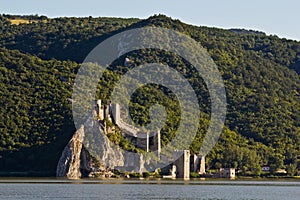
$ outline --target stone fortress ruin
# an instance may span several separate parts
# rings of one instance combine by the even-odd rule
[[[147,152],[153,151],[154,153],[156,150],[158,159],[160,159],[161,149],[161,134],[159,129],[156,133],[144,133],[135,127],[123,121],[121,117],[121,109],[119,104],[103,104],[101,100],[95,100],[94,106],[94,116],[95,114],[100,122],[101,122],[103,130],[104,130],[106,134],[109,130],[106,124],[106,120],[110,121],[121,130],[123,136],[129,139],[134,146]],[[191,155],[189,150],[176,150],[173,154],[176,159],[173,163],[162,170],[165,174],[170,174],[163,177],[168,178],[181,178],[188,179],[190,176],[190,172],[196,172],[201,175],[205,174],[205,157],[200,155]]]

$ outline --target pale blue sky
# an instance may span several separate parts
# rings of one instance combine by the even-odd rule
[[[70,0],[54,0],[48,1],[44,0],[0,0],[0,13],[13,14],[34,14],[45,15],[49,17],[68,16],[107,16],[130,17],[146,18],[154,14],[162,13],[190,24],[226,28],[242,28],[258,30],[271,34],[300,41],[300,1],[296,0],[277,0],[273,1],[269,0],[249,0],[245,1],[239,0],[208,0],[204,1],[200,0],[84,0],[80,1]]]

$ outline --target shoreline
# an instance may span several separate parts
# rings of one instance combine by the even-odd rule
[[[190,181],[264,181],[269,180],[267,181],[278,180],[295,180],[300,181],[300,176],[265,176],[261,177],[243,176],[237,176],[233,179],[227,178],[220,178],[204,177],[184,179],[180,178],[175,178],[149,177],[138,177],[140,178],[134,177],[127,178],[123,177],[115,177],[105,178],[101,177],[88,178],[70,179],[62,177],[58,177],[50,175],[50,173],[38,172],[0,172],[0,182],[1,184],[1,180],[7,180],[11,179],[11,180],[15,179],[24,180],[32,179],[39,180],[44,180],[77,181],[95,181],[99,180],[106,181],[104,180],[110,181],[114,180],[118,181],[123,180],[133,181],[140,180],[138,181],[144,180],[148,180],[155,181],[153,180],[162,181],[177,181],[175,180],[183,181],[181,180]]]

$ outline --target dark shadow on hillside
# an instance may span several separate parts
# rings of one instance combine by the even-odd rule
[[[51,177],[55,177],[57,164],[63,150],[71,138],[75,131],[74,125],[66,126],[65,127],[55,140],[48,144],[43,145],[39,146],[34,146],[26,148],[21,148],[17,151],[5,151],[1,152],[0,163],[0,176],[8,176],[15,177],[19,176],[24,177],[45,177],[43,176]]]

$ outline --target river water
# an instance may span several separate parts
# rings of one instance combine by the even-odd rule
[[[244,181],[214,180],[192,180],[188,181],[178,180],[78,180],[74,181],[59,179],[0,179],[0,199],[6,200],[15,199],[25,200],[48,199],[54,200],[59,199],[144,199],[195,199],[224,200],[246,199],[257,200],[267,199],[274,200],[300,200],[300,181],[277,181],[272,180],[254,181],[250,180]]]

